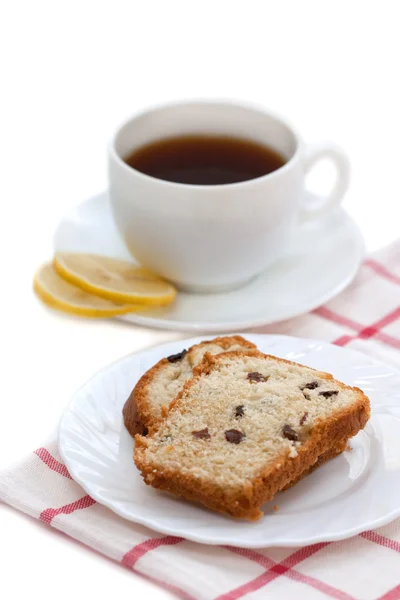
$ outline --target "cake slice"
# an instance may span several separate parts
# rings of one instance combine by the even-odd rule
[[[136,385],[124,406],[123,415],[125,425],[129,433],[133,436],[137,433],[146,434],[149,428],[156,426],[163,417],[163,413],[181,390],[185,382],[193,376],[193,368],[201,363],[206,352],[216,354],[228,351],[240,350],[247,351],[256,349],[255,345],[240,336],[228,336],[224,337],[218,337],[209,341],[205,341],[191,347],[188,351],[184,350],[177,354],[166,357],[161,360],[144,374]]]
[[[135,461],[146,483],[238,518],[257,519],[262,515],[260,507],[278,492],[310,470],[322,457],[331,455],[343,448],[348,439],[365,426],[370,414],[369,400],[360,389],[347,386],[325,373],[291,362],[254,351],[250,355],[236,350],[213,356],[207,355],[170,407],[168,416],[146,437],[136,436]]]

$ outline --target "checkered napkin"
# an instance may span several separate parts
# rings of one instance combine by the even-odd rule
[[[200,600],[232,600],[244,597],[248,600],[291,598],[313,600],[329,597],[345,600],[400,600],[400,519],[376,531],[370,531],[341,542],[316,544],[301,548],[276,548],[253,551],[232,547],[209,547],[171,536],[165,536],[124,520],[89,497],[71,478],[58,453],[56,440],[35,451],[19,466],[0,474],[0,499],[7,503],[80,541],[138,573],[153,580],[184,598]],[[400,241],[366,260],[354,283],[337,298],[309,314],[266,328],[261,331],[324,339],[339,345],[353,348],[400,367]]]

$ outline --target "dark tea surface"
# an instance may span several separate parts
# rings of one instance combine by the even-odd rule
[[[124,160],[128,165],[145,174],[160,179],[184,184],[205,185],[216,185],[236,183],[253,179],[270,173],[285,165],[286,159],[273,149],[250,140],[221,136],[212,136],[190,135],[158,140],[133,151],[130,155],[126,156]]]

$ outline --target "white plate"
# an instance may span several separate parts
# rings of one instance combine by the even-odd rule
[[[400,514],[400,373],[390,367],[359,353],[322,342],[282,336],[245,335],[263,351],[330,372],[347,384],[359,386],[369,395],[372,405],[372,417],[365,430],[357,435],[351,442],[352,449],[326,464],[285,493],[277,494],[273,501],[264,506],[265,516],[255,523],[234,520],[146,486],[132,461],[133,443],[123,425],[121,411],[125,401],[138,378],[158,360],[204,339],[198,338],[166,344],[147,351],[125,357],[97,374],[75,394],[61,421],[59,442],[61,454],[73,478],[95,499],[126,519],[145,525],[157,531],[208,544],[225,544],[243,547],[294,546],[346,538],[362,531],[386,524]],[[279,511],[272,509],[277,503]]]
[[[220,294],[196,294],[180,293],[174,303],[167,307],[132,313],[119,318],[129,322],[152,327],[189,331],[206,331],[219,332],[246,329],[287,319],[309,311],[326,302],[345,288],[354,278],[364,254],[364,245],[359,229],[343,210],[339,209],[328,217],[299,227],[293,237],[285,255],[281,260],[247,285],[232,292]],[[115,227],[107,195],[103,194],[80,204],[64,217],[56,232],[54,242],[55,250],[97,253],[132,260]]]

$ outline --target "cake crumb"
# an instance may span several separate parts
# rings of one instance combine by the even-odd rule
[[[352,447],[348,444],[346,446],[346,451],[352,451]]]
[[[217,355],[201,366],[190,383],[185,384],[167,418],[152,429],[149,436],[135,448],[135,462],[146,482],[159,489],[169,491],[189,500],[195,500],[235,517],[253,520],[261,516],[260,506],[270,501],[278,491],[295,483],[315,466],[343,451],[350,435],[354,435],[365,423],[369,415],[368,399],[362,393],[346,386],[321,372],[317,372],[322,382],[318,391],[310,391],[310,400],[304,399],[298,388],[316,376],[309,368],[255,352],[231,351]],[[268,371],[269,382],[250,383],[246,373],[264,373]],[[164,376],[150,392],[164,402],[163,387]],[[319,395],[319,389],[333,391],[334,385],[338,391],[334,399]],[[268,510],[270,515],[280,510],[279,505],[270,503]],[[300,421],[307,412],[307,421],[300,426]]]

